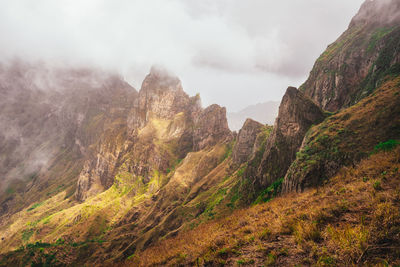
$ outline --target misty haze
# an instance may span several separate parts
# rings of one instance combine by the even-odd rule
[[[156,0],[139,1],[117,0],[56,0],[18,1],[0,0],[0,266],[400,266],[400,201],[400,0],[300,0],[296,1]]]

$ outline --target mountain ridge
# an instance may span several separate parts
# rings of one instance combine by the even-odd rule
[[[347,265],[400,264],[400,259],[396,249],[400,245],[398,192],[400,127],[398,54],[399,40],[398,2],[394,0],[368,0],[362,6],[344,33],[317,59],[308,79],[300,88],[289,87],[282,99],[273,128],[248,118],[237,134],[228,128],[226,109],[215,104],[205,108],[201,107],[199,95],[191,97],[184,92],[178,77],[159,67],[152,68],[138,92],[118,76],[87,70],[64,70],[57,76],[41,67],[19,64],[0,68],[0,110],[16,121],[6,120],[7,116],[0,117],[3,126],[13,125],[21,127],[0,132],[0,148],[10,153],[0,155],[0,171],[24,169],[30,159],[30,154],[16,153],[20,144],[30,141],[32,157],[42,151],[51,158],[36,169],[11,182],[0,196],[0,266],[15,265],[112,265],[145,266],[174,265],[182,266],[251,265],[315,265],[322,266]],[[71,90],[36,90],[53,86]],[[13,139],[15,130],[24,132],[24,136]],[[26,103],[27,111],[21,108],[18,104]],[[37,101],[44,97],[49,100],[44,103]]]

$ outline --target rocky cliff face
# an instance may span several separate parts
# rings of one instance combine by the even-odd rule
[[[214,145],[222,141],[229,141],[233,138],[229,129],[226,117],[226,108],[213,104],[202,111],[197,118],[195,118],[194,124],[195,130],[194,128],[193,138],[194,150],[197,151]]]
[[[260,134],[263,129],[263,125],[260,123],[251,119],[247,119],[240,130],[237,136],[235,145],[232,152],[232,161],[234,165],[239,165],[249,160],[250,156],[255,153],[258,147],[256,143],[257,136]]]
[[[43,248],[37,247],[37,254],[33,254],[31,248],[42,245],[51,253],[58,248],[57,257],[64,265],[81,264],[96,265],[113,264],[127,258],[134,261],[138,251],[148,247],[161,238],[166,238],[218,216],[224,216],[247,201],[265,201],[276,195],[277,181],[284,177],[282,192],[301,191],[308,187],[317,186],[337,172],[340,167],[353,164],[376,150],[376,144],[397,144],[400,134],[400,103],[398,1],[375,1],[366,2],[345,33],[318,59],[309,78],[300,91],[292,87],[288,88],[279,108],[279,113],[273,128],[248,119],[238,134],[230,157],[233,135],[228,128],[225,108],[215,105],[202,109],[199,96],[189,97],[183,90],[179,79],[159,68],[153,68],[145,79],[139,93],[116,75],[93,70],[51,69],[19,62],[9,66],[0,66],[0,174],[2,190],[0,194],[0,254],[37,241],[52,243],[37,243],[18,250],[19,260],[6,254],[5,265],[21,265],[56,254],[43,254]],[[244,231],[227,236],[225,230],[223,238],[209,242],[213,249],[218,241],[218,264],[221,259],[220,248],[237,246],[237,239]],[[395,179],[397,168],[382,169],[378,160],[375,168],[384,187],[388,172]],[[249,219],[260,222],[260,236],[265,236],[265,226],[257,210]],[[315,220],[292,215],[293,222],[308,221],[313,230]],[[168,255],[176,259],[177,265],[182,263],[183,254]],[[325,206],[335,217],[337,204]],[[321,107],[339,112],[329,116],[322,111]],[[206,266],[210,248],[207,244],[203,260]],[[233,263],[237,262],[236,254],[229,250],[225,256],[234,257]],[[239,220],[236,229],[242,229],[243,223]],[[74,247],[74,256],[65,252]],[[281,209],[282,199],[278,199],[277,209]],[[279,216],[278,228],[282,228],[283,222]],[[296,224],[299,230],[305,229],[302,224]],[[281,243],[288,242],[286,233]],[[66,241],[58,243],[60,236]],[[266,244],[270,240],[258,240]]]
[[[326,50],[317,60],[307,80],[299,89],[315,101],[321,107],[330,111],[336,111],[343,110],[343,116],[336,115],[325,121],[319,129],[315,129],[304,139],[299,153],[285,176],[283,187],[284,192],[295,190],[300,191],[307,187],[320,184],[322,180],[335,174],[341,166],[351,164],[363,158],[374,142],[367,132],[363,133],[364,125],[369,125],[373,128],[380,123],[373,112],[366,117],[362,115],[363,111],[367,114],[372,110],[380,110],[379,106],[374,106],[378,100],[369,95],[373,92],[381,95],[380,101],[385,102],[389,105],[395,104],[387,99],[383,101],[382,85],[400,74],[400,5],[400,1],[390,0],[374,1],[365,1],[358,13],[352,20],[348,28],[337,41],[330,45]],[[383,142],[384,136],[388,137],[397,131],[396,122],[382,117],[381,122],[386,121],[375,133],[378,140],[378,134]],[[396,107],[388,108],[387,114],[396,113]],[[360,111],[359,115],[344,112],[349,109],[356,113]],[[365,98],[374,98],[373,102],[361,100]],[[353,124],[346,124],[356,117]],[[355,148],[350,149],[349,144]],[[326,127],[331,130],[326,132]],[[354,125],[358,125],[356,130]]]
[[[116,190],[121,195],[127,194],[127,201],[135,201],[120,220],[117,228],[110,232],[110,238],[116,238],[117,250],[129,256],[137,248],[147,246],[162,236],[178,230],[184,222],[181,211],[184,200],[190,201],[208,187],[215,177],[204,178],[220,164],[227,144],[233,137],[228,127],[225,108],[214,104],[202,110],[198,96],[190,97],[183,91],[179,79],[157,69],[152,69],[150,74],[146,76],[138,95],[131,104],[127,117],[121,117],[115,127],[106,129],[96,144],[91,147],[90,154],[79,176],[75,197],[83,204],[93,201],[103,194],[113,194]],[[222,179],[222,173],[215,176]],[[127,240],[126,232],[131,235]],[[137,227],[131,229],[133,223]],[[193,188],[197,188],[193,193]],[[190,193],[191,197],[186,196]]]
[[[400,77],[391,78],[378,88],[374,94],[362,100],[357,104],[330,117],[320,124],[313,127],[304,139],[295,161],[291,165],[285,177],[282,188],[283,192],[298,191],[302,191],[306,188],[320,185],[325,180],[335,175],[342,166],[350,165],[354,164],[374,151],[374,147],[381,142],[383,143],[391,139],[398,139],[400,135],[400,108],[399,104],[400,98]]]
[[[255,165],[250,161],[256,161],[257,159],[250,160],[247,176],[252,179],[257,188],[265,188],[275,181],[284,177],[291,163],[296,158],[296,153],[300,147],[305,134],[312,124],[320,123],[325,117],[323,112],[315,103],[294,87],[289,87],[286,92],[279,107],[279,113],[274,126],[273,132],[266,141],[265,150],[259,165]]]
[[[9,225],[32,214],[25,210],[34,203],[43,206],[47,217],[56,209],[62,212],[53,217],[51,226],[55,233],[42,232],[50,241],[53,235],[64,235],[77,240],[83,240],[98,235],[101,228],[96,220],[106,220],[107,225],[115,227],[109,237],[115,239],[121,251],[126,250],[126,243],[121,243],[120,238],[133,246],[146,246],[162,236],[178,230],[184,222],[181,210],[184,202],[193,200],[197,209],[199,194],[220,182],[227,174],[228,164],[224,161],[228,142],[234,138],[228,127],[225,108],[215,105],[202,109],[199,96],[190,97],[183,91],[179,79],[162,70],[153,68],[144,81],[139,94],[118,76],[92,70],[43,69],[29,65],[2,67],[0,89],[1,119],[0,147],[7,150],[9,157],[0,157],[1,169],[7,176],[14,163],[18,169],[31,159],[29,154],[17,153],[20,147],[47,155],[49,159],[37,170],[32,178],[21,179],[18,183],[14,183],[0,197],[2,217],[0,230],[6,241],[0,241],[2,249],[14,247],[18,242],[25,242]],[[71,222],[61,227],[58,222],[67,218]],[[136,230],[131,229],[132,224],[137,224]],[[192,212],[199,213],[191,208],[184,207]],[[127,230],[121,233],[119,226]],[[126,239],[126,231],[131,236]],[[26,104],[21,110],[20,104]],[[94,228],[88,227],[92,223]]]
[[[115,176],[119,168],[124,162],[128,169],[138,177],[143,177],[145,181],[150,181],[149,176],[153,170],[160,170],[165,171],[170,165],[168,152],[163,148],[153,145],[162,141],[173,141],[182,137],[188,119],[186,114],[177,121],[174,121],[175,115],[190,110],[191,100],[183,90],[179,79],[171,75],[165,70],[153,67],[143,82],[137,98],[132,99],[125,116],[118,118],[121,122],[114,127],[103,132],[101,139],[92,150],[92,156],[87,160],[79,177],[76,194],[77,200],[82,201],[107,189],[113,185]],[[181,147],[183,157],[191,148]],[[159,127],[176,127],[171,131],[165,131]]]
[[[103,133],[101,140],[93,151],[92,156],[86,163],[79,178],[76,195],[77,199],[81,201],[107,189],[112,186],[119,167],[123,165],[136,179],[140,179],[146,184],[150,181],[154,172],[166,172],[178,160],[184,158],[189,151],[198,151],[231,140],[232,136],[227,124],[226,109],[214,104],[202,110],[199,96],[190,97],[183,91],[180,80],[164,70],[157,68],[152,68],[150,73],[144,80],[138,96],[131,104],[128,118],[121,123],[115,130],[110,129]]]
[[[362,6],[358,14],[354,17],[347,30],[333,44],[329,45],[325,52],[318,58],[307,81],[300,87],[301,91],[311,98],[325,110],[336,111],[344,107],[348,107],[373,92],[386,76],[400,73],[400,53],[398,49],[400,45],[400,8],[398,0],[379,0],[371,1],[367,0]]]
[[[134,122],[133,128],[143,128],[152,117],[163,119],[172,119],[177,113],[189,110],[190,102],[190,98],[183,90],[180,80],[176,77],[168,73],[167,70],[157,67],[152,67],[149,74],[145,77],[139,94],[138,103],[135,103],[132,112],[132,119]]]

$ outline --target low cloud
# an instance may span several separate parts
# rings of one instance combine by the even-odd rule
[[[237,0],[152,0],[140,1],[118,0],[84,0],[80,1],[60,0],[23,0],[19,1],[5,0],[0,2],[0,59],[4,60],[16,56],[26,60],[42,60],[59,64],[82,65],[93,65],[122,73],[135,87],[139,87],[144,76],[153,64],[160,64],[174,72],[182,79],[185,90],[192,94],[200,91],[204,104],[217,103],[227,106],[231,110],[238,110],[257,101],[278,100],[288,85],[298,86],[306,77],[315,59],[329,43],[335,40],[345,29],[363,0],[350,1],[346,0],[328,1],[314,0],[286,0],[276,1],[254,0],[247,1]],[[226,92],[236,92],[225,98]],[[249,97],[249,91],[255,96]]]

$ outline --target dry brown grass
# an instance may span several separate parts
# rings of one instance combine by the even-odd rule
[[[132,266],[186,265],[226,264],[231,265],[257,264],[263,265],[306,265],[315,264],[319,266],[400,263],[400,212],[400,147],[392,152],[384,152],[370,156],[352,168],[343,168],[329,183],[318,189],[313,189],[300,194],[291,194],[279,197],[267,203],[236,211],[230,216],[203,224],[192,230],[180,233],[176,237],[164,240],[145,250],[138,253],[125,263]],[[380,181],[381,189],[374,188],[374,182]]]

